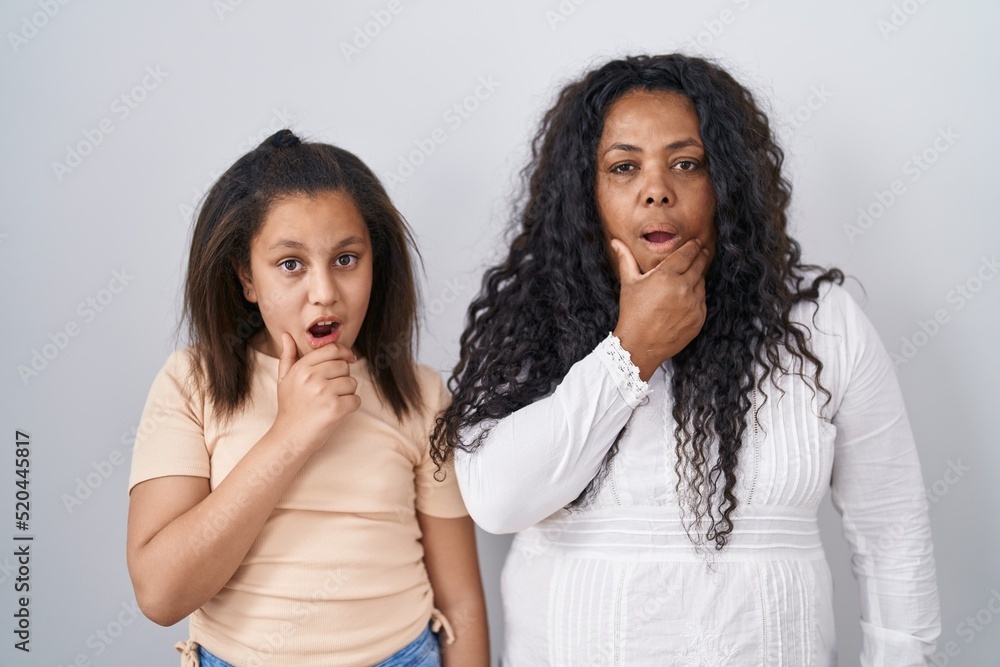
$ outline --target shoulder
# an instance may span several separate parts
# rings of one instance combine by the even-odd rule
[[[200,383],[193,371],[197,367],[193,350],[187,347],[171,354],[153,380],[134,439],[129,489],[141,482],[157,477],[176,475],[210,477],[210,456],[206,439],[206,423],[211,424],[211,417],[206,415],[206,404],[203,393],[198,387]]]
[[[450,402],[451,396],[439,371],[425,364],[417,363],[415,367],[415,373],[420,391],[423,407],[423,412],[435,415],[446,407]]]
[[[848,290],[841,285],[828,280],[818,287],[818,297],[814,300],[803,300],[792,308],[791,319],[803,325],[819,336],[829,336],[840,338],[864,331],[870,326],[863,310]]]
[[[819,287],[817,301],[806,301],[796,305],[792,318],[808,330],[809,344],[812,351],[823,363],[824,385],[845,388],[859,382],[867,382],[866,378],[879,376],[892,372],[893,366],[889,355],[875,327],[860,304],[845,287],[834,283],[825,283]]]
[[[189,346],[174,351],[169,356],[161,369],[160,373],[183,379],[189,379],[195,377],[198,371],[204,371],[204,363],[200,361],[200,357],[193,346]]]
[[[383,420],[405,430],[412,428],[422,433],[426,428],[428,423],[434,423],[439,413],[445,409],[450,402],[450,394],[445,385],[441,373],[428,365],[416,363],[412,366],[416,393],[409,402],[410,408],[403,416],[396,415],[389,404],[377,389],[371,370],[366,362],[359,370],[364,381],[366,395],[373,401],[368,406],[367,410],[376,414]]]
[[[822,384],[832,395],[834,410],[840,405],[844,392],[856,374],[859,358],[872,349],[880,345],[877,335],[861,307],[846,287],[831,281],[819,284],[816,299],[804,299],[794,306],[789,318],[805,334],[810,352],[822,363]],[[809,275],[808,280],[812,280],[816,275]]]
[[[160,372],[163,373],[176,376],[186,376],[193,372],[197,362],[197,356],[192,345],[184,348],[176,350],[169,355]]]
[[[412,408],[404,420],[407,425],[407,429],[415,440],[419,442],[427,442],[427,436],[434,428],[437,420],[443,410],[450,404],[451,396],[445,385],[441,373],[426,364],[415,364],[414,369],[420,394],[419,403]]]
[[[185,402],[196,401],[201,403],[204,395],[203,387],[204,373],[200,372],[204,367],[198,363],[198,355],[192,346],[173,351],[155,377],[150,392],[150,396],[166,400]]]

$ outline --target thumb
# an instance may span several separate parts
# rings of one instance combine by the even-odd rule
[[[641,272],[635,259],[627,245],[617,239],[611,239],[610,243],[618,258],[619,282],[624,283],[629,282],[633,282],[641,276]]]
[[[289,333],[284,332],[281,338],[282,346],[281,355],[279,359],[278,378],[279,383],[284,378],[298,359],[298,350],[293,338]]]

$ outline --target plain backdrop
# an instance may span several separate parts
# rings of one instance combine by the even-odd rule
[[[408,2],[264,2],[260,0],[153,3],[10,0],[0,7],[2,120],[0,263],[4,319],[0,357],[0,518],[0,662],[4,665],[177,665],[173,642],[187,637],[186,622],[165,630],[136,615],[124,550],[130,446],[150,382],[176,344],[179,297],[194,210],[212,181],[240,155],[280,127],[352,150],[377,171],[414,229],[424,261],[421,360],[447,374],[455,362],[465,309],[478,290],[481,271],[501,253],[510,207],[534,128],[562,85],[612,56],[677,50],[714,57],[754,91],[777,129],[794,189],[791,224],[809,262],[839,266],[856,279],[848,283],[894,355],[918,445],[931,506],[943,625],[936,665],[1000,665],[1000,529],[997,432],[1000,226],[996,215],[1000,44],[1000,4],[906,0],[808,3],[754,0],[695,2]],[[856,665],[860,641],[858,599],[838,518],[826,500],[820,519],[835,582],[837,629],[842,665]],[[478,534],[496,662],[503,628],[497,582],[510,537]],[[14,650],[18,576],[14,536],[30,536],[30,654]],[[16,432],[30,433],[30,517],[26,531],[16,528]]]

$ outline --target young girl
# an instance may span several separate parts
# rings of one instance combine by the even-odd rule
[[[185,316],[193,345],[172,355],[153,383],[142,420],[156,426],[138,433],[130,482],[128,563],[138,603],[150,620],[168,626],[190,615],[191,640],[178,645],[184,665],[218,666],[441,665],[436,631],[443,631],[443,665],[488,665],[486,620],[472,527],[452,474],[440,475],[429,457],[429,436],[435,416],[450,400],[437,372],[413,362],[416,295],[409,254],[412,242],[407,226],[373,173],[353,154],[330,145],[302,142],[284,129],[238,160],[215,184],[205,200],[194,230],[185,294]]]
[[[435,460],[454,458],[463,496],[475,520],[491,532],[517,532],[502,576],[505,618],[504,665],[753,665],[826,666],[836,664],[831,578],[820,540],[816,510],[829,484],[851,548],[862,601],[863,665],[924,666],[939,631],[939,612],[926,503],[917,454],[891,361],[868,320],[840,284],[843,274],[802,264],[799,245],[786,234],[790,186],[781,174],[783,155],[751,93],[724,71],[702,59],[670,55],[611,61],[563,89],[535,138],[519,232],[505,261],[487,272],[480,296],[472,304],[453,383],[454,399],[435,431]]]

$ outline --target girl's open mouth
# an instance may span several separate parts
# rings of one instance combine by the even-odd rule
[[[341,323],[334,320],[325,320],[314,324],[307,330],[310,345],[315,349],[337,341],[341,327]]]

